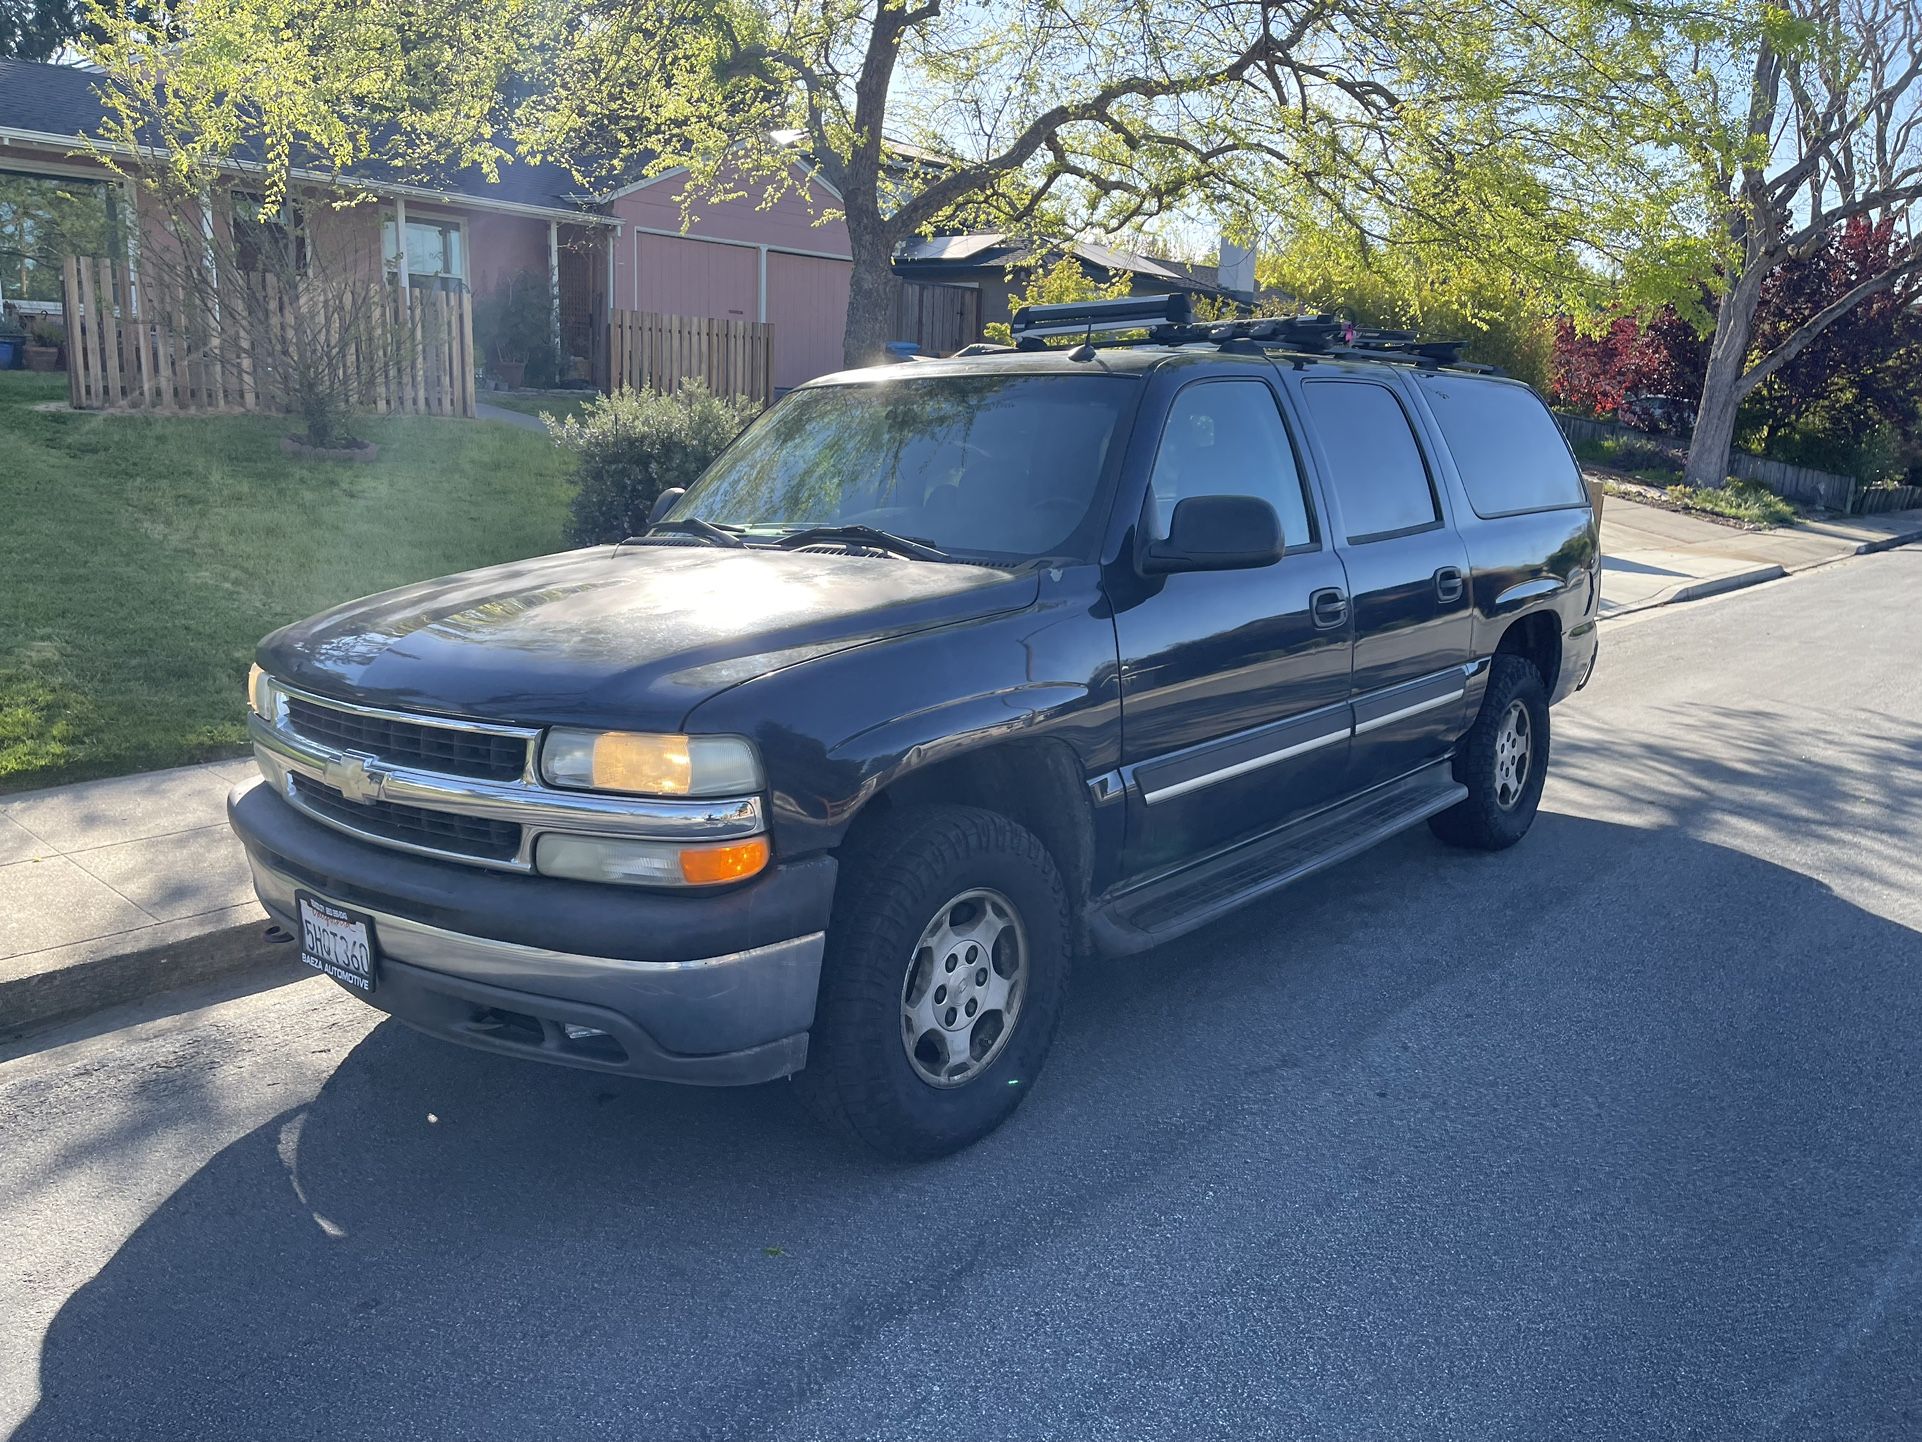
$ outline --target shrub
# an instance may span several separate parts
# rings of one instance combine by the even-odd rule
[[[502,363],[524,365],[523,383],[538,388],[553,384],[559,378],[559,357],[554,343],[552,304],[549,277],[527,268],[503,279],[493,292],[477,296],[474,302],[474,340],[490,371]]]
[[[1668,497],[1684,509],[1709,512],[1764,528],[1793,524],[1798,514],[1795,507],[1759,484],[1731,476],[1720,489],[1700,489],[1678,484],[1667,488]]]
[[[664,490],[689,485],[760,410],[753,401],[718,397],[699,382],[689,382],[673,395],[651,390],[625,390],[595,400],[580,417],[546,420],[554,440],[577,456],[574,479],[578,488],[570,509],[568,537],[576,545],[616,542],[644,531],[653,503]]]

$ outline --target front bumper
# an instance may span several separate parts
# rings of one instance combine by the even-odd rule
[[[369,1003],[424,1031],[467,1045],[552,1062],[665,1080],[714,1085],[749,1084],[792,1074],[805,1064],[836,867],[828,856],[788,864],[722,894],[687,896],[489,871],[406,855],[347,836],[306,817],[255,781],[229,794],[229,819],[247,850],[257,896],[277,923],[297,933],[295,892],[300,889],[372,917],[382,967]]]

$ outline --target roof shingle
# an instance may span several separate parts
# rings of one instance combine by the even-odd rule
[[[73,142],[77,149],[83,137],[97,135],[108,115],[96,88],[104,82],[100,73],[89,68],[0,59],[0,129],[31,132]],[[353,177],[370,186],[407,185],[487,203],[582,211],[578,186],[565,167],[511,159],[500,164],[496,181],[488,181],[478,167],[468,167],[443,176],[428,178],[375,164],[355,168]]]

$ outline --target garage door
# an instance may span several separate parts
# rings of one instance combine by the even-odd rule
[[[773,377],[776,391],[789,389],[817,376],[842,369],[842,348],[849,289],[850,262],[771,252],[768,257],[768,320],[773,326]]]
[[[753,321],[757,318],[758,253],[751,248],[686,238],[637,234],[637,310],[657,313]]]

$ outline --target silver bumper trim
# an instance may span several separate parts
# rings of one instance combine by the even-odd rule
[[[542,831],[682,842],[717,841],[757,836],[766,830],[761,797],[681,801],[560,791],[529,780],[499,781],[386,765],[352,752],[331,747],[273,725],[257,715],[248,716],[249,733],[264,774],[280,796],[311,819],[378,845],[494,869],[531,872],[534,840]],[[511,860],[496,860],[396,841],[372,831],[360,830],[304,805],[288,778],[294,772],[365,801],[381,800],[451,814],[511,822],[524,828],[521,851]]]
[[[594,978],[632,978],[643,983],[694,974],[715,974],[724,969],[786,959],[803,960],[817,967],[825,946],[825,933],[819,931],[746,950],[679,962],[644,961],[586,955],[458,933],[352,902],[353,910],[372,919],[380,952],[399,961],[483,983],[524,985],[530,968],[559,980]],[[296,880],[254,858],[252,868],[257,895],[274,919],[297,931]]]

